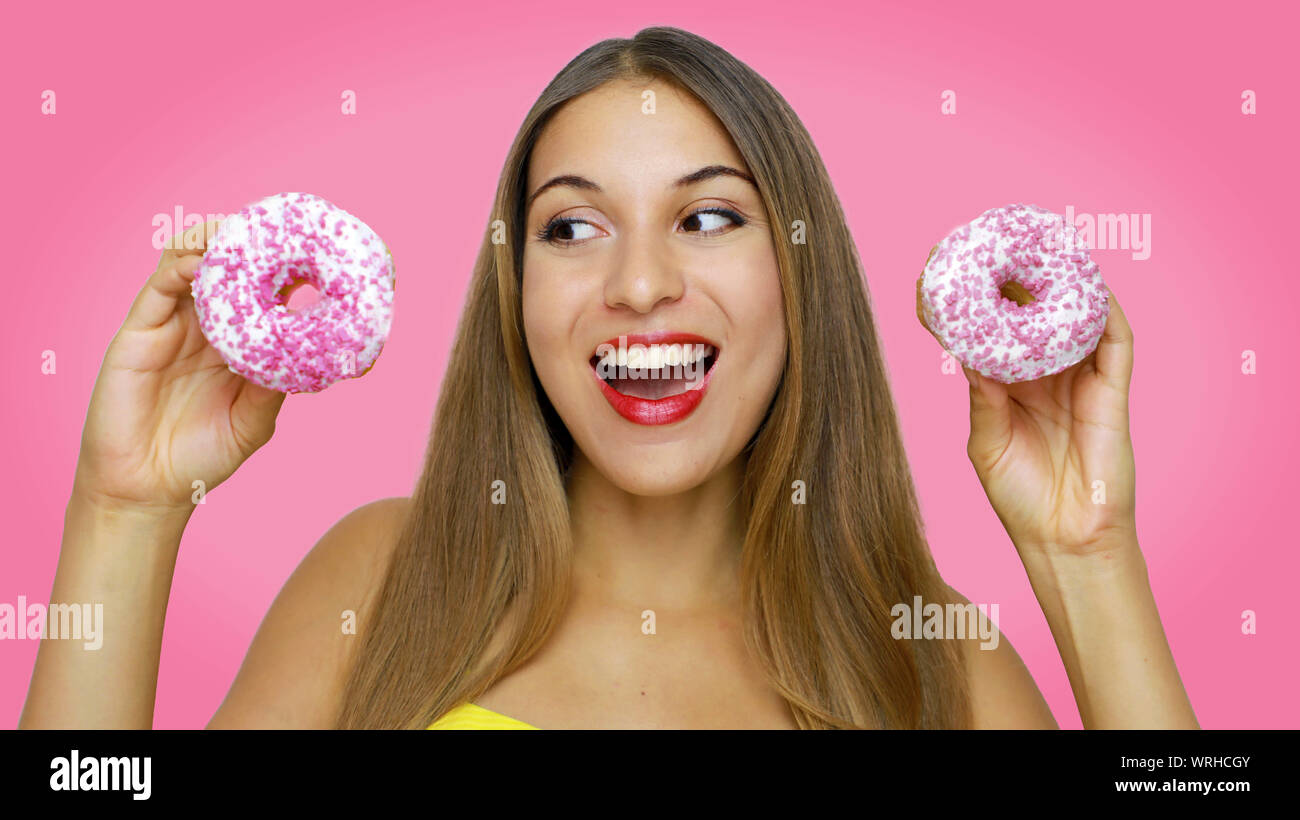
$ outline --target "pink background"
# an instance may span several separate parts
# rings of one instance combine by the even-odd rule
[[[48,600],[87,401],[104,349],[159,255],[151,243],[155,213],[227,213],[275,191],[313,191],[364,218],[392,247],[400,276],[395,324],[385,353],[366,378],[286,401],[275,437],[197,510],[182,544],[165,633],[155,723],[158,728],[202,727],[219,705],[263,615],[283,582],[321,534],[347,511],[376,498],[408,494],[417,475],[447,354],[504,156],[526,110],[550,78],[587,45],[656,24],[678,25],[715,41],[762,74],[786,97],[814,136],[842,200],[863,258],[933,548],[947,581],[976,603],[998,603],[1001,627],[1023,657],[1063,727],[1081,726],[1060,658],[1025,576],[965,457],[966,383],[939,370],[940,350],[913,317],[914,281],[933,242],[987,208],[1024,200],[1061,212],[1151,214],[1151,257],[1137,262],[1126,249],[1095,252],[1137,333],[1131,419],[1138,467],[1139,532],[1165,626],[1195,710],[1204,727],[1300,727],[1295,607],[1296,315],[1295,221],[1297,101],[1293,4],[1231,3],[1226,10],[1167,13],[1132,4],[722,3],[690,1],[620,7],[532,3],[454,4],[279,4],[235,2],[211,6],[24,3],[11,8],[0,54],[0,107],[4,112],[5,322],[0,323],[5,457],[0,489],[5,535],[0,568],[0,602]],[[16,726],[38,645],[31,640],[0,641],[0,727]],[[357,92],[357,115],[340,114],[342,90]],[[1244,609],[1258,613],[1258,635],[1240,633]],[[939,113],[943,90],[956,91],[957,115]],[[42,90],[57,92],[57,114],[41,115]],[[1242,90],[1257,92],[1258,114],[1241,113]],[[1258,374],[1241,373],[1242,350],[1257,352]],[[57,373],[41,374],[44,349],[57,352]]]

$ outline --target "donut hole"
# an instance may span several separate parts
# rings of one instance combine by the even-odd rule
[[[1015,303],[1018,305],[1023,306],[1033,303],[1037,301],[1031,293],[1019,283],[1014,280],[1009,280],[1000,287],[999,293],[1002,297]]]
[[[295,312],[300,311],[318,302],[320,298],[319,290],[313,284],[306,280],[295,280],[281,288],[278,294],[279,301],[288,309]]]

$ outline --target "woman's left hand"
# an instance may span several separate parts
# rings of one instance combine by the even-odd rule
[[[963,367],[970,386],[971,427],[967,453],[994,509],[1023,558],[1029,555],[1086,555],[1136,548],[1134,501],[1134,460],[1129,431],[1128,397],[1133,358],[1133,335],[1122,310],[1112,293],[1107,323],[1097,349],[1082,361],[1059,373],[1026,382],[1002,384]],[[918,318],[926,325],[921,311],[918,279]]]

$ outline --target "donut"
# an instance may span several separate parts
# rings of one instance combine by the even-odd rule
[[[988,210],[974,220],[953,230],[932,249],[918,286],[918,303],[926,325],[963,366],[1002,383],[1027,381],[1060,372],[1084,359],[1096,349],[1107,320],[1109,291],[1072,224],[1059,215],[1038,206],[1017,204]]]
[[[306,193],[279,193],[252,204],[223,220],[209,241],[191,287],[196,314],[204,336],[232,371],[256,384],[285,393],[316,393],[341,379],[363,376],[379,357],[391,326],[396,275],[388,248],[365,223],[322,198]],[[306,283],[318,290],[318,301],[297,311],[287,307],[288,291]]]

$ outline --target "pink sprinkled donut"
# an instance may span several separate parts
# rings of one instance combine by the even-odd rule
[[[254,383],[286,393],[315,393],[342,379],[363,376],[379,356],[391,327],[395,282],[391,255],[379,237],[362,221],[318,196],[302,193],[281,193],[256,202],[224,220],[210,240],[191,287],[195,309],[204,335],[232,370]],[[294,312],[287,307],[286,289],[299,283],[309,284],[319,292],[319,301]]]
[[[963,365],[1003,384],[1031,380],[1062,371],[1095,351],[1108,318],[1108,290],[1075,229],[1060,216],[1037,206],[1019,204],[992,209],[950,233],[936,245],[926,263],[919,289],[919,300],[926,324],[949,352]]]

